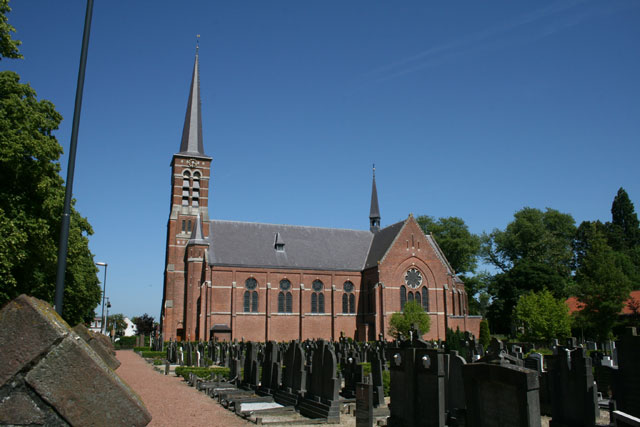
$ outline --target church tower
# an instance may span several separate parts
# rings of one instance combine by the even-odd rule
[[[197,250],[198,257],[203,264],[206,257],[209,218],[208,211],[208,202],[211,164],[212,158],[205,155],[203,144],[200,93],[198,52],[196,48],[196,53],[181,142],[179,152],[173,155],[171,166],[171,189],[170,212],[167,229],[167,241],[164,280],[163,300],[161,311],[161,329],[164,340],[175,339],[182,340],[195,339],[197,319],[192,319],[197,303],[189,296],[197,293],[195,288],[200,285],[201,277],[190,270],[187,261],[189,255],[186,249]]]

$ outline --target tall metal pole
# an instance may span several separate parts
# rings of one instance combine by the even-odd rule
[[[57,270],[55,301],[55,308],[58,314],[62,316],[63,308],[64,286],[70,219],[70,209],[72,194],[78,133],[85,75],[87,56],[93,5],[93,0],[87,0],[87,7],[86,11],[79,69],[78,76],[72,128],[71,140],[67,173],[64,207],[60,235]]]

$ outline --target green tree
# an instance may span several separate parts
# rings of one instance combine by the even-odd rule
[[[59,159],[63,150],[53,135],[62,118],[50,101],[37,100],[35,91],[28,85],[20,83],[19,75],[10,71],[2,71],[0,75],[0,237],[0,305],[23,293],[28,294],[52,303],[54,298],[57,260],[57,248],[65,189],[60,174]],[[72,325],[94,318],[94,308],[100,300],[100,289],[92,254],[89,250],[87,236],[92,234],[91,225],[72,208],[66,274],[63,318]],[[0,0],[0,57],[21,58],[18,49],[20,42],[11,39],[11,33],[16,30],[8,24],[6,15],[10,10],[7,0]]]
[[[471,233],[463,220],[457,217],[443,217],[438,219],[428,216],[418,216],[416,220],[425,234],[431,233],[444,253],[447,259],[455,272],[464,274],[474,272],[477,266],[477,259],[480,248],[480,237]]]
[[[132,322],[136,325],[137,333],[139,335],[148,335],[155,329],[154,318],[146,313],[141,316],[132,318]]]
[[[110,314],[107,323],[107,331],[115,330],[115,337],[119,337],[123,336],[127,325],[124,319],[124,315],[119,313],[115,314]]]
[[[9,6],[9,0],[0,0],[0,61],[3,57],[10,58],[22,58],[22,56],[19,52],[18,48],[21,43],[19,40],[13,40],[10,34],[16,31],[14,27],[9,24],[6,15],[12,10]]]
[[[532,208],[524,208],[514,214],[514,220],[503,230],[496,229],[490,234],[483,236],[482,254],[485,260],[495,266],[500,272],[489,280],[488,291],[492,298],[492,302],[487,312],[487,316],[491,322],[494,332],[507,333],[512,332],[513,323],[512,312],[520,296],[530,291],[537,292],[547,288],[556,298],[566,298],[572,284],[573,250],[572,245],[576,231],[574,219],[570,215],[548,208],[544,211]]]
[[[480,323],[479,337],[479,341],[483,348],[487,349],[490,343],[491,339],[489,324],[487,319],[483,319]]]
[[[630,200],[626,191],[621,187],[618,191],[613,201],[611,210],[612,216],[612,220],[609,226],[609,244],[614,250],[623,251],[632,249],[640,245],[640,223],[637,217],[633,204]]]
[[[539,292],[533,292],[520,296],[517,304],[514,309],[514,316],[518,323],[521,333],[520,338],[529,341],[549,341],[554,338],[565,338],[570,336],[571,332],[571,319],[568,307],[564,301],[565,300],[557,299],[547,290],[543,290]]]
[[[604,233],[592,223],[584,226],[583,235],[588,236],[583,255],[578,259],[574,294],[584,307],[578,315],[580,321],[594,336],[598,340],[604,340],[612,337],[612,329],[625,302],[629,297],[631,289],[631,281],[625,273],[629,260],[624,254],[614,251],[608,244]]]
[[[404,337],[408,337],[410,328],[415,324],[418,328],[421,334],[426,334],[430,329],[430,316],[425,312],[420,304],[414,301],[407,301],[402,312],[393,313],[390,319],[390,334],[396,338],[398,338],[401,333]]]

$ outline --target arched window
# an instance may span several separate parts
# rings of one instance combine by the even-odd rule
[[[245,287],[247,290],[244,295],[244,312],[258,312],[258,294],[256,290],[258,285],[256,278],[248,278],[245,282]]]
[[[186,170],[183,174],[182,196],[182,205],[184,206],[188,206],[189,202],[190,184],[190,172]]]
[[[280,313],[284,313],[285,311],[285,295],[283,292],[279,292],[278,297],[278,312]]]
[[[249,291],[245,291],[244,294],[244,312],[250,312],[250,293]]]
[[[292,295],[290,291],[291,287],[291,282],[287,279],[282,279],[279,284],[279,287],[281,291],[278,298],[278,312],[283,313],[292,313]]]
[[[292,313],[292,294],[291,292],[287,292],[286,295],[286,312],[288,313]]]
[[[344,293],[342,299],[343,313],[347,313],[354,314],[355,312],[355,295],[353,294],[354,288],[354,284],[350,281],[346,281],[343,286]]]
[[[429,305],[428,290],[425,285],[425,287],[423,287],[421,291],[422,293],[422,303],[424,311],[427,312],[429,311]]]
[[[456,315],[456,297],[455,292],[456,291],[452,290],[452,315]]]
[[[414,300],[414,296],[413,292],[410,291],[408,294],[408,302],[412,302]]]
[[[417,290],[415,293],[415,300],[417,304],[421,306],[422,305],[421,302],[421,295]]]
[[[312,313],[324,313],[324,296],[322,292],[323,290],[323,285],[322,281],[318,280],[314,280],[312,284],[312,290],[313,292],[311,296],[312,309]]]
[[[403,284],[400,289],[400,298],[401,310],[403,310],[406,303],[407,297],[406,292],[406,288]]]
[[[196,171],[193,176],[192,198],[192,204],[195,208],[199,205],[200,187],[199,183],[200,177],[200,173]]]
[[[258,312],[258,293],[257,291],[253,291],[252,295],[251,310],[253,312]]]

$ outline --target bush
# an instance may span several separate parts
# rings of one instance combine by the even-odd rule
[[[135,345],[136,341],[136,337],[135,336],[132,336],[128,337],[122,337],[117,341],[114,344],[115,349],[132,349]]]
[[[154,359],[153,361],[153,365],[155,366],[159,365],[163,365],[164,363],[164,361],[159,359]]]
[[[390,395],[390,371],[386,370],[383,370],[382,376],[383,382],[384,396],[386,397]]]
[[[188,380],[190,374],[194,374],[200,378],[207,380],[211,379],[215,375],[221,375],[228,380],[230,376],[230,369],[228,368],[217,367],[213,368],[191,367],[182,366],[175,369],[176,376],[182,376],[186,380]]]
[[[166,358],[166,352],[160,351],[141,351],[140,353],[143,358],[162,359]]]

